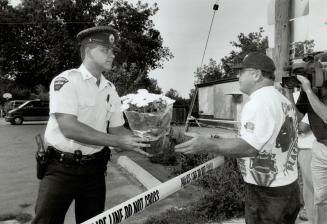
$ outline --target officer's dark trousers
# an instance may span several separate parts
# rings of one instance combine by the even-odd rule
[[[296,181],[289,185],[278,187],[266,187],[249,184],[245,184],[246,195],[245,202],[245,220],[247,224],[294,224],[298,214],[301,206],[300,199],[300,194],[299,187],[297,181]]]
[[[35,210],[36,214],[32,224],[60,224],[64,222],[65,215],[72,201],[75,200],[75,210],[76,222],[80,223],[100,213],[104,210],[106,191],[104,169],[102,163],[97,163],[85,165],[59,163],[59,161],[51,159],[44,177],[41,181]]]

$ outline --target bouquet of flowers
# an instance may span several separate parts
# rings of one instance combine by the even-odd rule
[[[168,134],[170,129],[170,123],[172,118],[172,114],[173,104],[175,101],[163,95],[149,93],[146,89],[139,89],[137,94],[129,94],[125,96],[121,97],[122,103],[122,111],[124,111],[130,126],[134,134],[150,141],[151,147],[145,149],[147,153],[152,154],[160,153],[163,149],[166,134]]]

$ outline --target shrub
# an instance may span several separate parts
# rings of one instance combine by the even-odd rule
[[[158,216],[152,217],[147,220],[146,224],[150,224],[154,223],[158,224],[175,223],[206,223],[201,220],[212,221],[220,221],[244,215],[244,197],[245,195],[243,179],[238,169],[237,163],[236,159],[226,158],[224,165],[210,172],[195,183],[207,190],[209,192],[204,197],[195,204],[189,205],[189,209],[180,211],[176,210],[170,210]],[[176,168],[172,171],[174,175],[178,175],[187,171],[213,158],[213,155],[207,153],[190,155],[185,155],[173,152],[175,145],[185,141],[185,137],[181,129],[176,128],[169,134],[170,145],[163,153],[152,158],[151,161],[163,164],[164,165],[172,165]]]
[[[218,221],[240,216],[244,215],[244,207],[245,187],[243,179],[238,169],[236,160],[229,158],[225,158],[225,162],[223,166],[219,168],[214,170],[210,173],[199,180],[199,184],[204,188],[209,191],[209,194],[203,197],[202,200],[197,203],[196,211],[211,219]]]

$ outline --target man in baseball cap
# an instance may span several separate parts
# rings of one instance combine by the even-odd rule
[[[272,84],[275,79],[274,70],[275,72],[275,67],[274,63],[271,58],[259,52],[251,52],[244,57],[243,61],[239,64],[233,66],[233,68],[238,70],[239,72],[239,76],[240,90],[246,94],[250,94],[254,90],[262,85],[268,85]],[[248,71],[257,71],[256,75],[257,74],[259,73],[261,74],[259,82],[252,82],[252,80],[249,84],[249,81],[251,80],[247,79],[253,77],[249,75]],[[245,75],[240,75],[245,72]]]
[[[269,72],[273,73],[275,70],[275,66],[273,60],[264,54],[263,54],[259,52],[251,52],[244,57],[242,63],[233,66],[234,69],[251,68],[260,70],[265,72]]]
[[[297,139],[297,126],[295,109],[293,104],[274,87],[274,75],[275,67],[273,62],[270,58],[263,54],[258,52],[252,52],[245,56],[242,62],[233,67],[240,70],[239,75],[239,80],[240,90],[249,96],[249,100],[244,106],[241,113],[240,128],[240,137],[234,139],[214,138],[209,138],[191,133],[186,133],[194,138],[188,141],[176,146],[176,151],[186,154],[204,152],[209,152],[224,156],[238,158],[239,167],[245,182],[246,189],[245,208],[245,217],[246,223],[257,224],[291,224],[295,222],[300,208],[299,189],[297,181],[297,148],[295,147]]]

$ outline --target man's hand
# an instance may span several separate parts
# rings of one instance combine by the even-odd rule
[[[150,144],[145,144],[149,142],[150,141],[148,141],[136,136],[124,135],[123,136],[119,136],[118,146],[116,147],[126,150],[134,150],[138,149],[142,147],[150,147]]]
[[[297,79],[301,82],[302,85],[301,86],[303,90],[303,91],[307,93],[307,92],[312,90],[311,88],[311,84],[309,80],[305,77],[300,75],[297,75]]]
[[[206,144],[208,143],[208,138],[205,137],[197,134],[195,133],[185,133],[185,135],[192,137],[193,137],[192,139],[188,141],[181,144],[175,146],[176,152],[178,152],[186,154],[193,154],[201,152],[206,148]]]

